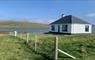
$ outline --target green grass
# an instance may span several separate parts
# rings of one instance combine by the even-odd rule
[[[19,34],[18,37],[14,37],[5,35],[0,35],[0,60],[49,60],[53,59],[54,49],[53,50],[54,46],[54,39],[55,35],[47,34],[37,34],[37,50],[35,53],[34,50],[35,34],[33,34],[31,33],[29,37],[29,43],[27,44],[25,44],[26,40],[26,34]],[[59,39],[59,49],[60,49],[76,57],[77,59],[75,60],[91,60],[95,59],[95,35],[58,35]],[[58,60],[73,60],[73,59],[61,53],[59,53],[58,58]]]
[[[32,51],[32,50],[27,47],[25,43],[25,40],[20,39],[16,37],[9,36],[5,35],[0,35],[0,60],[41,60],[44,58],[40,55],[36,54],[33,52]]]
[[[58,35],[59,39],[59,49],[60,49],[78,58],[76,59],[79,60],[91,60],[95,59],[95,48],[94,50],[95,46],[95,35],[63,35],[65,36],[61,35]],[[54,42],[53,44],[54,40],[54,36],[56,35],[49,35],[39,34],[37,35],[38,37],[38,41],[37,45],[38,43],[38,48],[37,52],[41,54],[45,55],[49,58],[47,59],[53,59],[53,52]],[[74,59],[70,58],[67,56],[61,53],[59,53],[59,57],[58,60],[72,60]],[[32,46],[33,49],[34,39],[35,36],[33,34],[29,36],[31,37],[29,38],[30,40],[29,45]],[[27,39],[25,37],[22,39]]]
[[[46,24],[35,23],[27,22],[20,22],[10,21],[6,21],[4,22],[0,22],[0,28],[47,28],[49,26]]]

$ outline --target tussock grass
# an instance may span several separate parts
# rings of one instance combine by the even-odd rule
[[[25,40],[17,38],[18,37],[14,37],[5,35],[0,35],[0,60],[38,60],[36,59],[41,60],[44,58],[40,55],[38,55],[33,52],[32,51],[32,50],[27,47],[25,43]]]
[[[56,38],[53,38],[57,35],[47,34],[37,34],[37,50],[35,53],[34,50],[35,34],[33,34],[31,33],[29,37],[29,42],[27,46],[27,44],[25,44],[26,40],[26,35],[25,33],[23,34],[19,34],[18,37],[14,37],[5,35],[0,35],[0,60],[51,60],[53,59],[54,49],[54,39]],[[59,49],[60,49],[78,58],[76,59],[78,60],[91,60],[95,59],[95,35],[58,35],[59,39]],[[58,60],[73,60],[73,59],[61,53],[59,53],[58,58]],[[29,45],[32,48],[29,48],[28,46]]]
[[[94,50],[95,46],[95,35],[58,35],[59,39],[59,49],[60,49],[78,58],[76,59],[79,60],[91,60],[95,59],[95,56],[94,58],[95,54],[94,51],[95,53],[95,48]],[[38,38],[38,44],[37,42],[38,48],[37,47],[38,50],[36,51],[40,53],[41,56],[42,54],[47,56],[48,58],[48,60],[50,59],[54,59],[53,58],[54,51],[53,53],[54,49],[53,51],[54,45],[54,37],[57,35],[45,34],[37,34]],[[57,60],[72,60],[74,59],[70,58],[67,56],[63,54],[59,53],[59,59]],[[30,41],[32,45],[31,46],[35,43],[33,42],[35,39],[35,35],[33,34],[31,34],[29,40],[30,38]],[[32,39],[32,43],[31,41]]]

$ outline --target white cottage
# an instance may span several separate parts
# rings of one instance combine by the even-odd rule
[[[74,16],[70,15],[62,17],[56,21],[52,22],[50,25],[50,32],[60,33],[73,34],[81,34],[84,33],[82,34],[86,33],[84,34],[91,33],[92,33],[92,24],[90,24]]]

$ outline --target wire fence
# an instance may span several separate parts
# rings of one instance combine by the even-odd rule
[[[42,55],[48,59],[50,60],[54,59],[52,60],[57,60],[58,58],[58,51],[61,53],[66,55],[74,59],[76,59],[76,58],[67,53],[63,51],[58,48],[58,39],[59,41],[58,36],[53,35],[39,34],[26,33],[24,34],[21,33],[20,38],[25,39],[27,44],[29,47],[30,48],[35,52],[38,54]]]
[[[25,33],[19,33],[17,37],[21,38],[22,39],[26,40],[26,44],[27,44],[29,48],[31,48],[32,51],[36,52],[36,54],[38,54],[42,55],[48,59],[48,60],[53,59],[54,53],[54,36],[52,35],[39,34]]]
[[[17,36],[18,37],[25,40],[27,45],[28,45],[29,48],[31,48],[31,50],[35,52],[37,54],[41,55],[47,59],[48,60],[54,60],[52,59],[56,60],[58,59],[56,59],[55,58],[56,55],[59,59],[60,58],[59,60],[63,60],[61,59],[67,60],[72,60],[71,58],[67,57],[67,55],[72,57],[74,58],[76,58],[71,55],[73,55],[79,58],[77,59],[80,60],[84,60],[88,59],[88,60],[93,58],[89,57],[91,51],[92,53],[93,51],[93,56],[95,56],[94,51],[95,53],[95,44],[94,46],[95,42],[94,39],[95,41],[95,35],[90,34],[86,35],[68,35],[70,36],[66,35],[62,36],[64,35],[56,35],[58,36],[58,40],[59,42],[58,43],[59,47],[58,45],[58,50],[59,52],[57,56],[55,53],[56,49],[55,51],[55,45],[54,41],[55,39],[55,35],[47,34],[40,34],[26,33],[18,33]],[[67,54],[68,52],[69,54],[69,55]]]

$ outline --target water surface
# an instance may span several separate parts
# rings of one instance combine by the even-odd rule
[[[50,31],[49,30],[49,28],[0,28],[0,31],[14,31],[23,32],[27,32],[38,33],[42,33]]]

